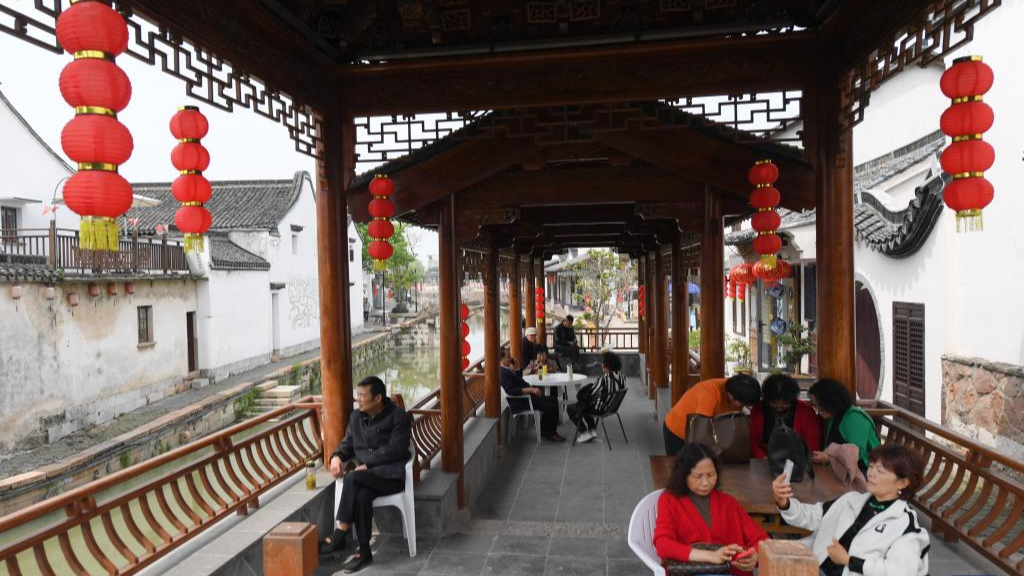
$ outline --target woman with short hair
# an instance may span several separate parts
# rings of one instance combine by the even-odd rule
[[[576,442],[587,442],[596,437],[596,429],[597,419],[591,415],[603,413],[608,407],[615,392],[625,389],[626,384],[620,373],[622,366],[622,362],[618,355],[613,352],[609,351],[602,355],[602,365],[603,373],[597,382],[585,386],[577,392],[577,402],[569,405],[566,409],[570,419],[577,427],[580,432]]]
[[[801,503],[793,497],[793,491],[784,473],[773,481],[774,496],[782,517],[787,524],[813,531],[811,548],[817,558],[822,576],[848,576],[852,575],[877,576],[926,576],[928,572],[929,535],[919,524],[916,513],[908,503],[922,484],[924,460],[917,452],[899,444],[885,444],[871,451],[867,476],[868,493],[850,492],[833,501],[813,504]]]
[[[798,399],[800,389],[798,383],[792,377],[781,374],[768,376],[762,386],[762,400],[751,409],[750,420],[751,454],[753,458],[768,458],[768,443],[773,430],[783,424],[794,430],[806,443],[809,450],[813,452],[822,450],[821,439],[822,420],[816,415],[812,406],[808,403]]]

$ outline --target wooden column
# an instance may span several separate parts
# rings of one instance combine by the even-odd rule
[[[456,199],[452,196],[440,201],[438,234],[439,238],[439,264],[440,348],[440,399],[442,444],[441,448],[442,466],[445,471],[458,474],[458,500],[460,510],[464,505],[463,460],[463,423],[462,414],[463,378],[461,369],[460,326],[459,268],[454,221]]]
[[[500,307],[499,276],[499,252],[492,238],[491,241],[484,276],[484,324],[485,412],[486,417],[495,418],[500,417],[500,382],[499,363],[500,329],[499,313]]]
[[[649,394],[652,399],[656,397],[656,391],[658,379],[659,362],[658,355],[659,351],[656,340],[658,316],[657,311],[658,304],[657,289],[654,270],[654,257],[648,252],[645,256],[646,263],[646,279],[647,285],[646,304],[648,321],[647,326],[647,364],[649,371]]]
[[[701,244],[701,348],[700,352],[701,380],[724,377],[725,356],[724,351],[724,300],[722,296],[724,287],[724,276],[723,272],[724,260],[722,209],[720,198],[709,189],[705,193],[705,215],[704,232]]]
[[[812,141],[812,159],[817,171],[816,186],[817,298],[817,342],[818,376],[822,378],[832,378],[842,382],[856,398],[854,255],[852,136],[850,130],[842,132],[838,123],[840,98],[837,81],[820,85],[815,95],[812,109],[817,135]]]
[[[526,315],[526,327],[536,327],[535,289],[536,285],[535,276],[535,268],[533,256],[532,255],[527,258],[526,284],[524,297],[525,301]],[[538,343],[542,340],[538,333]]]
[[[639,304],[639,298],[637,307],[638,329],[638,349],[640,354],[646,354],[647,348],[646,320],[640,315]],[[642,286],[645,293],[645,301],[647,297],[646,290],[646,270],[645,259],[642,255],[637,261],[638,289]]]
[[[509,335],[510,345],[510,351],[513,359],[521,360],[522,352],[523,329],[521,324],[522,320],[521,277],[521,258],[519,254],[515,254],[513,263],[509,279],[509,305],[510,327]]]
[[[672,266],[672,365],[671,386],[672,406],[676,403],[687,389],[688,375],[688,350],[689,338],[688,289],[684,257],[681,244],[681,233],[677,232],[673,239]]]
[[[659,366],[659,376],[658,387],[669,387],[669,351],[668,346],[669,318],[668,272],[666,268],[666,261],[659,249],[655,256],[656,260],[655,271],[657,276],[656,281],[658,288],[658,321],[657,326],[658,330],[656,340],[658,346]]]
[[[338,108],[332,108],[323,119],[324,132],[322,158],[317,165],[317,229],[323,411],[323,445],[325,462],[342,439],[353,403],[348,254],[347,213],[345,193],[354,167],[354,128],[351,116],[344,113]]]

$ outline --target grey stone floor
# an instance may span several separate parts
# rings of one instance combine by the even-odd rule
[[[637,381],[630,381],[630,394],[620,410],[630,444],[623,443],[622,433],[614,417],[606,422],[612,450],[602,440],[580,445],[545,443],[538,447],[532,432],[520,429],[468,518],[452,533],[440,538],[418,538],[418,556],[410,559],[406,542],[401,535],[381,535],[373,540],[374,564],[359,574],[398,576],[417,574],[430,575],[502,576],[507,575],[618,576],[650,574],[649,570],[634,556],[625,541],[627,523],[637,501],[652,489],[648,455],[663,453],[660,421],[655,420],[653,406]],[[950,546],[932,539],[932,576],[999,574],[961,546]],[[316,576],[340,575],[341,558],[322,565]],[[559,433],[571,439],[572,425],[562,424]]]

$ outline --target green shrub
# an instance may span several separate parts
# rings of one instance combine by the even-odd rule
[[[254,415],[257,411],[257,400],[261,397],[262,390],[257,387],[251,389],[237,398],[233,403],[233,405],[236,421],[242,421]]]

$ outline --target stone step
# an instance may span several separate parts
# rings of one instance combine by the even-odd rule
[[[270,409],[288,405],[290,403],[287,398],[273,398],[267,399],[261,398],[256,400],[255,405],[264,408]]]
[[[285,386],[280,385],[262,392],[261,398],[284,398],[288,399],[297,398],[300,392],[300,388],[297,386]]]

